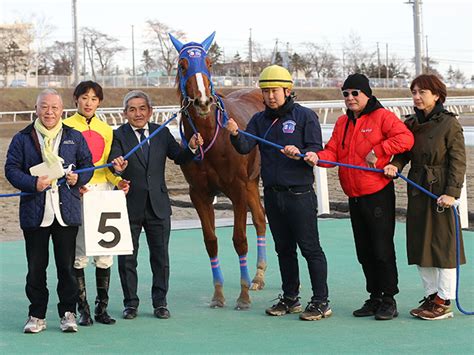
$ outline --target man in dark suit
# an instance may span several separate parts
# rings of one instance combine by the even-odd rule
[[[115,130],[109,159],[113,161],[115,171],[121,174],[123,179],[130,181],[130,188],[126,198],[134,250],[132,255],[122,255],[118,257],[119,274],[124,295],[124,305],[123,318],[128,319],[134,319],[137,315],[139,300],[137,293],[137,256],[139,245],[139,238],[142,228],[144,228],[150,253],[150,261],[153,277],[151,293],[155,317],[165,319],[170,317],[166,297],[168,289],[169,271],[169,261],[168,248],[170,232],[170,222],[171,208],[165,178],[165,165],[167,156],[177,164],[183,164],[191,160],[194,156],[198,146],[204,142],[199,134],[194,135],[190,140],[189,147],[185,149],[180,146],[171,134],[168,128],[164,128],[131,156],[127,162],[122,157],[159,127],[159,125],[148,122],[153,112],[150,98],[145,92],[135,90],[128,93],[124,98],[124,113],[129,122]]]

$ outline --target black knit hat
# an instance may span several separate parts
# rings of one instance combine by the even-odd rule
[[[370,87],[368,78],[364,75],[359,73],[355,73],[348,76],[343,85],[341,89],[343,90],[350,89],[358,89],[362,91],[367,97],[371,98],[372,96],[372,91]]]

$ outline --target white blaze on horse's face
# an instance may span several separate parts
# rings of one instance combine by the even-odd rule
[[[209,97],[207,96],[206,91],[206,86],[204,82],[204,78],[202,74],[198,72],[195,76],[198,90],[199,94],[197,98],[195,99],[194,104],[197,109],[198,113],[202,116],[207,116],[207,115],[210,111],[210,103],[211,101]]]

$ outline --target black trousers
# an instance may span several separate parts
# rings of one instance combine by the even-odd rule
[[[327,263],[325,255],[320,245],[317,221],[317,201],[315,193],[311,187],[303,189],[296,189],[284,191],[278,191],[271,188],[265,188],[264,193],[265,208],[273,238],[275,243],[275,248],[278,258],[282,282],[283,296],[289,298],[298,297],[300,284],[298,260],[297,255],[297,245],[306,260],[309,272],[313,294],[312,301],[326,301],[328,297],[327,276]]]
[[[59,302],[57,306],[59,316],[63,318],[65,311],[76,313],[76,305],[78,294],[78,288],[73,267],[75,256],[75,247],[78,228],[69,226],[65,227],[61,226],[56,219],[50,227],[41,227],[36,229],[23,231],[25,242],[26,253],[28,266],[28,271],[26,279],[26,294],[30,302],[29,311],[29,315],[42,319],[46,317],[47,306],[49,297],[49,292],[47,286],[47,269],[49,261],[49,238],[52,237],[55,262],[58,282],[57,287]]]
[[[378,192],[373,194],[355,198],[349,198],[349,205],[351,221],[354,237],[358,261],[361,265],[366,279],[366,290],[370,293],[372,297],[393,296],[399,292],[398,286],[398,276],[394,243],[395,219],[395,200],[394,185],[391,181],[387,186]]]
[[[131,232],[134,250],[132,255],[122,255],[118,256],[118,264],[119,272],[124,298],[123,303],[125,307],[133,307],[138,308],[139,304],[139,298],[137,294],[138,280],[137,268],[138,264],[137,258],[139,247],[139,239],[142,228],[145,230],[146,237],[149,249],[149,257],[152,274],[152,288],[151,292],[153,307],[166,306],[167,304],[166,296],[169,288],[169,255],[168,251],[170,232],[170,218],[161,219],[156,216],[151,207],[149,200],[147,205],[143,218],[139,220],[130,221]]]

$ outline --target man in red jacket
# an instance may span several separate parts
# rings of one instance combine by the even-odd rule
[[[398,315],[396,304],[394,297],[398,292],[398,277],[394,244],[393,242],[395,226],[395,197],[393,181],[387,178],[381,173],[343,167],[339,167],[339,177],[342,188],[349,199],[349,209],[358,260],[362,267],[366,280],[366,288],[370,297],[361,308],[354,311],[353,315],[357,317],[374,316],[378,320],[390,320]],[[317,153],[307,152],[305,160],[315,166],[319,159],[355,165],[382,169],[391,159],[393,155],[410,150],[414,143],[413,135],[393,113],[383,107],[373,94],[366,76],[357,73],[348,76],[343,85],[342,92],[348,112],[337,120],[331,137],[323,150]],[[331,167],[331,165],[319,164],[320,166]]]

